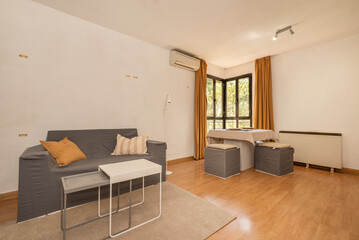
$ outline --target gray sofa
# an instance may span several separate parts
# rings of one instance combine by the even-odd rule
[[[19,222],[56,211],[60,209],[60,197],[61,177],[81,173],[98,170],[98,165],[133,160],[143,158],[162,165],[162,180],[166,181],[166,143],[149,140],[147,142],[148,153],[144,155],[132,155],[112,156],[111,154],[115,147],[117,134],[130,138],[137,137],[137,129],[130,129],[81,130],[49,131],[48,132],[46,141],[58,141],[66,137],[78,145],[88,158],[62,167],[58,165],[56,161],[42,145],[38,145],[27,149],[20,157],[19,162],[18,206],[17,222]],[[96,200],[97,198],[97,189],[91,189],[69,195],[68,200],[68,207]],[[148,186],[159,182],[159,176],[150,176],[145,178],[145,185]],[[125,182],[120,185],[121,189],[121,193],[127,192],[129,188],[129,183]],[[141,187],[142,182],[140,178],[132,182],[135,189]],[[109,189],[105,186],[100,193],[105,197],[108,197]],[[117,190],[115,186],[114,191]]]

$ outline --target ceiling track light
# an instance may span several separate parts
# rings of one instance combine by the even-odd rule
[[[277,30],[275,36],[274,35],[273,40],[276,40],[279,34],[286,31],[289,31],[292,36],[294,33],[293,29],[292,31],[292,26],[287,26],[287,27]]]

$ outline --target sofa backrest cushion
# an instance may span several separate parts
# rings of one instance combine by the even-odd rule
[[[65,137],[67,137],[72,141],[85,153],[88,158],[94,157],[98,157],[109,156],[113,151],[116,145],[116,141],[117,133],[128,138],[132,138],[138,136],[136,128],[128,128],[126,129],[107,129],[85,130],[54,130],[48,131],[47,137],[46,141],[59,141]]]

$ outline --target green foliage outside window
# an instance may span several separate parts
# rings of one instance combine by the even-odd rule
[[[211,79],[207,79],[207,116],[212,117],[213,117],[213,105],[214,101],[213,90],[213,80]]]
[[[216,84],[215,94],[216,96],[216,117],[222,117],[223,115],[223,92],[222,81],[218,81],[217,79]]]
[[[245,79],[239,79],[238,82],[238,102],[239,110],[238,115],[241,116],[249,116],[249,79],[247,78],[243,78]]]
[[[239,77],[232,80],[221,80],[209,78],[207,80],[207,119],[208,117],[207,126],[208,130],[214,129],[251,127],[251,115],[250,117],[251,110],[251,91],[251,78],[250,74],[245,76]],[[223,107],[225,103],[226,115],[223,114]],[[225,86],[225,93],[226,99],[224,99],[224,91],[223,86]]]
[[[207,120],[207,131],[215,129],[214,128],[213,120]]]
[[[238,127],[241,128],[246,127],[250,127],[250,120],[238,120]]]
[[[226,116],[229,117],[234,117],[236,112],[236,81],[234,80],[232,81],[230,81],[226,82]]]
[[[215,120],[215,129],[223,129],[223,120]]]
[[[226,120],[226,129],[231,128],[236,128],[236,120]]]

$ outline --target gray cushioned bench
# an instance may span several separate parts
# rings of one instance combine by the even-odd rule
[[[267,143],[261,143],[257,145],[256,144],[254,156],[255,160],[254,162],[256,170],[270,174],[274,175],[279,176],[285,175],[293,172],[293,158],[294,150],[289,144],[269,142]]]
[[[240,150],[237,146],[228,144],[209,144],[205,149],[205,161],[204,170],[205,172],[222,178],[226,178],[240,173]]]

